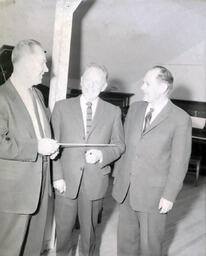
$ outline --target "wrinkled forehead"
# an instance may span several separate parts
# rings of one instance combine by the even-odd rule
[[[46,62],[46,56],[44,50],[38,45],[34,45],[30,46],[28,45],[24,45],[20,47],[16,47],[12,53],[12,61],[14,65],[18,65],[22,63],[23,64],[29,62],[31,63],[33,61]]]
[[[100,69],[95,67],[91,67],[87,69],[86,69],[82,77],[83,79],[88,80],[93,80],[91,81],[98,80],[106,80],[106,76],[104,72]]]
[[[152,69],[148,71],[145,75],[144,80],[153,80],[157,79],[158,74],[159,76],[160,71],[157,69]]]
[[[33,46],[32,48],[28,49],[26,49],[23,53],[22,57],[26,58],[24,59],[33,60],[42,61],[46,61],[46,56],[44,50],[39,46]]]
[[[34,46],[32,52],[31,51],[31,56],[37,58],[37,59],[41,59],[45,60],[46,58],[45,52],[42,48],[38,46]]]

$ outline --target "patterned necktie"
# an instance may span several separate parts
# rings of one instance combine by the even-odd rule
[[[92,125],[92,104],[91,102],[87,102],[86,104],[87,106],[86,121],[86,135],[88,136],[90,130]]]
[[[152,114],[154,110],[153,108],[150,108],[149,112],[146,114],[145,119],[143,131],[143,133],[146,131],[150,123],[152,116]]]

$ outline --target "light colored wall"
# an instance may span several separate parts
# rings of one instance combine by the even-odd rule
[[[172,96],[177,99],[186,99],[191,100],[196,99],[202,101],[206,101],[206,67],[205,63],[206,63],[205,47],[206,45],[204,40],[196,45],[195,45],[190,49],[173,59],[167,62],[165,66],[169,68],[175,75],[176,82],[174,84],[174,90]]]
[[[0,47],[3,45],[14,45],[20,40],[30,38],[38,40],[42,45],[47,52],[47,54],[49,61],[49,67],[50,65],[51,54],[52,46],[53,34],[54,20],[56,0],[4,0],[2,3],[0,0]],[[48,85],[49,79],[49,74],[47,74],[45,80]]]
[[[135,99],[141,99],[140,85],[145,72],[154,65],[161,64],[169,68],[172,72],[175,78],[175,89],[172,96],[176,98],[201,101],[205,101],[206,97],[206,49],[205,45],[206,39],[206,0],[129,0],[125,1],[111,0],[88,0],[81,5],[75,14],[74,20],[71,55],[70,78],[78,80],[83,69],[89,62],[96,62],[104,65],[108,68],[110,76],[110,89],[118,91],[132,92],[136,94]],[[1,32],[0,44],[14,44],[22,38],[31,37],[41,41],[50,56],[52,47],[52,39],[55,5],[55,1],[47,0],[37,0],[33,1],[25,0],[16,0],[16,3],[3,6],[0,10],[0,27],[3,32]],[[73,80],[68,87],[77,87],[78,83]]]
[[[111,86],[120,91],[127,91],[136,93],[135,99],[141,99],[140,85],[145,72],[154,65],[159,64],[165,65],[173,72],[175,79],[175,90],[172,96],[176,98],[201,101],[205,101],[206,97],[206,81],[205,77],[206,67],[205,63],[206,15],[206,2],[195,0],[156,0],[150,1],[142,0],[135,0],[121,1],[121,4],[116,1],[101,0],[95,3],[88,13],[83,24],[82,47],[82,66],[93,60],[104,64],[108,67],[110,74]]]
[[[47,0],[37,0],[33,1],[27,0],[17,0],[13,1],[4,0],[5,4],[0,2],[0,30],[1,34],[0,39],[0,45],[7,44],[12,45],[16,44],[19,40],[29,38],[33,38],[40,41],[43,45],[50,55],[51,54],[53,33],[53,29],[55,9],[55,1]],[[8,1],[8,5],[6,2]]]

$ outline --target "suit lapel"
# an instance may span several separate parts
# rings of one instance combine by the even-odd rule
[[[148,103],[146,102],[144,102],[142,108],[137,109],[136,118],[136,125],[142,134],[142,132],[144,120],[146,109],[148,105]],[[139,111],[140,113],[137,112]]]
[[[36,137],[32,121],[28,111],[24,103],[19,94],[9,79],[7,82],[8,93],[12,101],[17,107],[16,106],[16,111],[18,111],[18,115],[20,116],[24,123],[27,128],[27,130],[31,136],[32,137]]]
[[[167,104],[166,105],[157,116],[154,121],[150,124],[148,128],[143,134],[144,135],[149,132],[157,126],[168,117],[171,111],[172,104],[170,100],[169,100]]]
[[[78,129],[78,131],[81,137],[84,137],[85,133],[84,128],[83,117],[81,108],[80,103],[80,96],[79,96],[74,100],[74,104],[71,105],[72,111],[74,114],[74,120],[76,121]]]

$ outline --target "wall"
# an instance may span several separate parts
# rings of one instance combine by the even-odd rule
[[[143,76],[147,69],[156,64],[161,64],[170,68],[174,75],[175,79],[175,90],[172,96],[177,98],[201,101],[205,101],[206,95],[205,85],[206,85],[205,73],[206,69],[205,63],[206,13],[206,1],[190,0],[174,1],[167,0],[139,1],[131,0],[119,2],[115,1],[102,0],[100,1],[95,1],[92,7],[88,12],[83,21],[82,28],[82,39],[81,64],[83,66],[92,61],[103,63],[108,69],[110,73],[110,82],[112,88],[120,91],[127,91],[137,93],[135,99],[141,99],[140,87]]]
[[[55,9],[56,1],[46,0],[37,0],[33,1],[29,0],[1,0],[0,3],[0,47],[3,45],[15,45],[19,40],[23,39],[32,38],[37,40],[41,42],[44,48],[47,52],[47,54],[49,61],[49,65],[50,67],[51,52],[52,48],[53,34],[54,21]],[[46,76],[46,82],[49,78],[49,75]]]
[[[202,0],[129,0],[125,1],[109,0],[88,0],[77,9],[74,17],[71,56],[70,76],[73,80],[69,83],[69,87],[78,87],[78,80],[83,69],[88,63],[93,62],[103,64],[108,68],[110,76],[110,90],[124,91],[136,93],[135,99],[141,99],[140,84],[145,73],[152,65],[161,64],[166,66],[173,72],[175,79],[175,89],[172,96],[176,98],[200,101],[205,101],[206,95],[205,85],[206,85],[206,52],[205,48],[206,34],[206,2]],[[52,46],[52,39],[55,5],[55,1],[47,0],[37,0],[33,1],[25,0],[16,0],[15,4],[4,4],[0,10],[0,24],[1,33],[0,44],[15,44],[19,39],[30,37],[34,38],[42,42],[50,58]],[[46,83],[49,83],[47,78]]]

